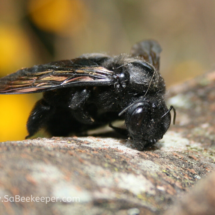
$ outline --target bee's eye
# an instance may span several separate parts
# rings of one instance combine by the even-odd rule
[[[135,105],[128,110],[128,116],[126,121],[130,123],[125,123],[127,124],[127,128],[129,131],[129,133],[136,134],[141,134],[143,129],[144,129],[143,127],[147,126],[148,123],[147,123],[149,119],[149,115],[147,106],[142,103],[140,103]]]
[[[140,129],[140,125],[141,126],[145,115],[144,112],[143,107],[139,107],[135,109],[131,115],[131,129],[135,129],[136,131]]]

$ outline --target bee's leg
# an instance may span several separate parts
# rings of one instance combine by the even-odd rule
[[[128,131],[127,130],[123,128],[119,128],[114,126],[110,123],[109,122],[109,127],[110,127],[116,132],[124,137],[126,137],[127,139],[128,135]]]
[[[76,91],[72,97],[71,101],[70,102],[69,107],[73,110],[75,110],[81,107],[82,105],[83,107],[83,105],[89,97],[90,95],[90,91],[86,89],[83,89],[79,91]]]
[[[77,110],[72,111],[72,114],[75,119],[81,123],[88,124],[93,124],[95,120],[90,115],[87,111],[82,108],[80,108]]]
[[[73,109],[72,110],[72,114],[75,119],[82,123],[87,124],[91,124],[95,121],[94,120],[90,115],[84,108],[85,103],[88,99],[90,95],[90,91],[86,89],[82,89],[81,91],[76,91],[72,98],[70,102],[69,108]]]
[[[31,112],[27,122],[27,128],[29,135],[25,137],[28,138],[32,136],[42,127],[46,124],[48,118],[49,118],[53,111],[53,109],[44,99],[40,99],[35,105],[32,111]]]

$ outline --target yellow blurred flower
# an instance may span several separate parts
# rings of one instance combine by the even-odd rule
[[[30,47],[27,36],[17,27],[11,26],[0,26],[0,56],[1,54],[0,61],[0,76],[3,76],[15,71],[20,68],[24,66],[27,66],[32,64],[32,59],[33,59],[31,47]]]
[[[31,47],[27,37],[22,30],[17,27],[19,26],[7,25],[1,25],[0,28],[0,76],[4,76],[13,72],[23,67],[26,67],[32,64],[33,60],[33,55]],[[0,141],[25,139],[24,138],[27,134],[26,126],[26,122],[29,114],[34,103],[33,98],[29,95],[1,95],[0,98]]]
[[[30,0],[29,3],[29,10],[30,16],[33,22],[40,28],[44,30],[56,33],[63,34],[72,34],[77,31],[81,29],[85,25],[86,21],[86,16],[87,10],[84,4],[79,0]]]
[[[35,102],[30,95],[1,95],[0,98],[0,141],[16,140],[20,140],[24,139],[27,134],[26,123],[31,110],[32,109]]]

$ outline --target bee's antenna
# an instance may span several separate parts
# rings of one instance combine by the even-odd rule
[[[139,100],[137,101],[136,101],[131,104],[122,110],[118,115],[119,116],[120,116],[125,112],[132,106],[136,103],[140,101]]]
[[[118,69],[125,66],[129,64],[129,63],[130,62],[126,63],[117,67],[116,69]]]
[[[172,106],[170,106],[169,110],[160,118],[162,118],[168,114],[172,109],[174,113],[173,121],[173,124],[175,124],[176,116],[176,111],[174,107]]]
[[[151,85],[155,72],[155,69],[153,73],[153,74],[150,80],[149,85],[143,97],[145,97],[148,92],[149,89]]]

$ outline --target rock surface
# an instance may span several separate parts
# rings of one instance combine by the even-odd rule
[[[174,87],[170,89],[167,95],[168,105],[174,105],[177,111],[176,125],[171,127],[164,137],[153,148],[149,148],[144,151],[137,151],[129,140],[125,140],[113,138],[92,137],[72,138],[41,138],[12,142],[6,142],[0,143],[0,198],[0,210],[2,214],[77,214],[115,214],[119,215],[152,214],[212,214],[215,209],[215,196],[213,190],[215,183],[215,175],[206,176],[215,169],[215,71],[203,76]]]

